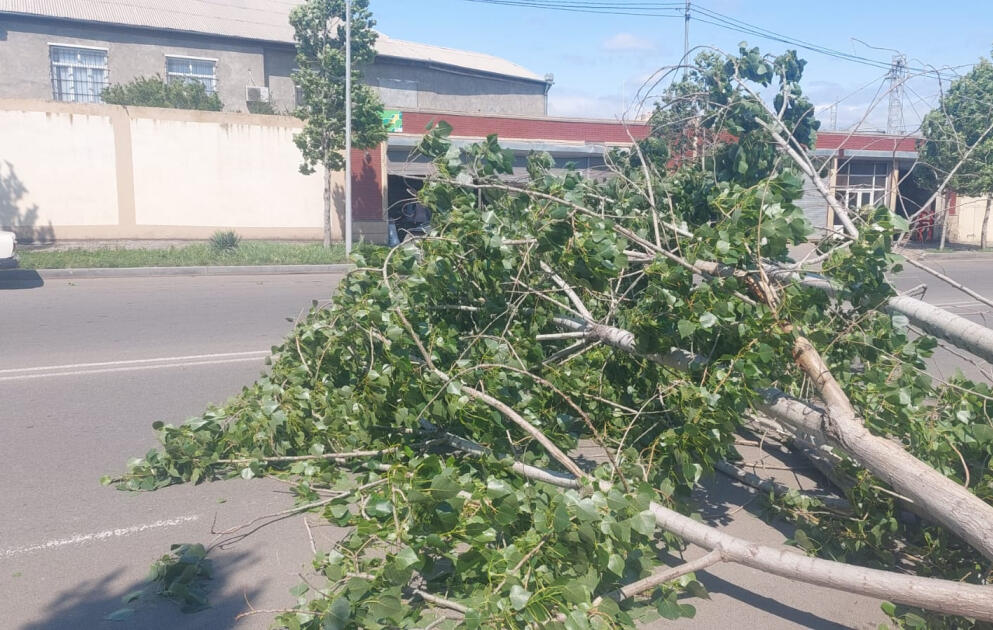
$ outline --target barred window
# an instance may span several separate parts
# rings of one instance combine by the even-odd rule
[[[166,56],[166,77],[169,82],[176,81],[199,82],[203,84],[208,94],[214,93],[216,88],[216,78],[215,73],[216,61],[207,59]]]
[[[51,75],[53,90],[53,98],[58,101],[83,102],[97,103],[102,102],[101,93],[108,86],[107,50],[68,46],[50,45]]]

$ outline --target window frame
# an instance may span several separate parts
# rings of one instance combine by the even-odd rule
[[[49,61],[50,80],[52,88],[52,97],[55,102],[62,102],[102,103],[102,92],[110,85],[109,48],[61,42],[47,42]],[[103,67],[76,64],[72,64],[56,61],[54,54],[57,49],[83,51],[94,53],[103,53]],[[88,95],[82,93],[75,89],[77,83],[75,75],[76,70],[86,70],[88,75],[90,70],[102,70],[103,74],[101,90],[97,93]],[[57,72],[58,68],[69,68],[72,72],[73,91],[69,92],[62,89],[63,78],[59,77]],[[95,85],[92,77],[88,76],[86,82]],[[74,98],[63,98],[69,94]],[[89,98],[78,98],[84,96]]]
[[[216,94],[218,90],[217,66],[219,61],[217,58],[201,57],[179,54],[165,54],[165,80],[168,83],[174,80],[193,81],[199,82],[203,84],[208,94]],[[202,62],[211,62],[212,74],[209,76],[195,73],[191,71],[182,73],[170,72],[169,65],[170,60],[178,60]],[[204,79],[210,79],[210,85],[208,86]]]

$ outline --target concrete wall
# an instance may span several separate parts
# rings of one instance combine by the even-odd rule
[[[288,117],[20,100],[0,100],[0,227],[16,231],[22,241],[72,239],[203,239],[218,229],[233,229],[246,238],[319,239],[322,234],[323,181],[320,174],[305,176],[299,173],[300,155],[292,140],[301,122]],[[353,153],[356,193],[355,234],[368,240],[385,241],[383,173],[385,156],[378,151]],[[333,174],[333,236],[341,240],[343,213],[343,174]]]
[[[430,66],[389,57],[378,57],[372,66],[365,70],[365,81],[378,89],[387,108],[437,110],[479,114],[542,116],[546,114],[546,84],[506,77],[481,75],[443,66]]]
[[[986,207],[986,197],[969,197],[957,195],[949,211],[947,219],[948,227],[947,242],[966,245],[980,245],[982,225]],[[987,229],[987,244],[993,244],[993,216],[991,216],[990,223]]]
[[[167,55],[198,57],[216,59],[216,89],[227,111],[247,111],[244,88],[249,84],[265,85],[266,70],[262,45],[230,39],[171,33],[166,39],[158,32],[101,25],[8,16],[4,16],[0,29],[0,98],[53,99],[52,90],[49,44],[53,43],[108,48],[108,78],[111,84],[128,82],[139,76],[165,76]]]

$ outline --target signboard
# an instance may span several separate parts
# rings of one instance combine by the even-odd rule
[[[388,133],[403,133],[403,118],[402,111],[398,110],[388,110],[390,109],[382,111],[382,121]]]

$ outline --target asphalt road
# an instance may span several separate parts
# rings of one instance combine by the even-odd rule
[[[170,603],[149,598],[124,622],[104,621],[105,616],[123,607],[122,596],[141,587],[150,563],[176,542],[211,542],[212,533],[291,506],[285,485],[270,480],[239,480],[139,494],[118,492],[98,485],[100,475],[122,471],[125,460],[156,445],[150,424],[159,419],[176,423],[234,395],[262,372],[265,352],[288,332],[291,319],[304,312],[312,300],[328,298],[340,277],[331,275],[149,278],[50,281],[34,288],[0,281],[0,460],[4,466],[0,497],[0,601],[4,628],[265,628],[272,616],[265,614],[234,620],[249,608],[283,608],[293,600],[286,590],[298,583],[311,558],[309,536],[300,517],[280,521],[217,553],[211,610],[184,616]],[[730,564],[710,570],[703,581],[712,593],[712,601],[695,601],[698,618],[675,627],[847,628],[875,627],[883,619],[877,601],[801,585]],[[770,544],[780,544],[790,531],[758,519],[762,504],[747,490],[716,478],[702,490],[715,506],[707,517],[737,534]],[[929,301],[946,305],[978,321],[993,314],[939,281],[911,272],[898,279],[904,288],[927,281]],[[986,295],[993,295],[993,261],[933,262]],[[335,530],[319,527],[313,532],[318,544],[332,540]]]
[[[20,289],[0,276],[0,458],[5,466],[0,488],[0,592],[4,628],[234,628],[234,617],[247,609],[246,601],[259,608],[282,608],[293,599],[286,593],[312,558],[307,530],[300,518],[277,522],[217,556],[210,611],[185,616],[171,603],[150,599],[124,622],[104,621],[105,616],[123,607],[122,596],[142,586],[150,564],[174,543],[213,541],[211,533],[293,505],[285,485],[274,481],[230,481],[140,494],[120,492],[98,485],[100,476],[122,471],[127,458],[143,454],[156,443],[150,424],[157,419],[177,423],[202,411],[209,403],[221,403],[254,380],[264,369],[263,359],[312,301],[329,297],[340,276],[326,275],[251,277],[188,277],[51,281],[38,288]],[[237,628],[267,628],[272,615],[258,615],[239,622]]]

